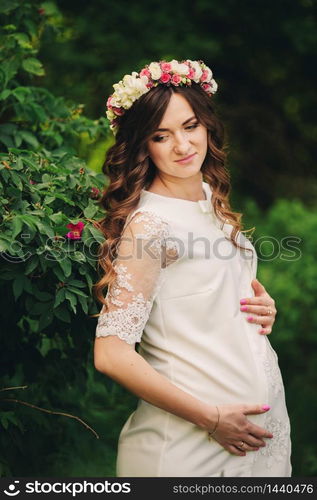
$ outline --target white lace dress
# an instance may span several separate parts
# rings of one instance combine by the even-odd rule
[[[95,336],[116,335],[130,344],[138,343],[138,352],[159,372],[180,388],[195,397],[212,405],[245,403],[250,404],[269,404],[272,410],[260,415],[247,415],[250,421],[272,432],[274,437],[266,440],[266,446],[255,452],[247,452],[245,458],[230,454],[215,440],[208,441],[207,432],[185,420],[139,399],[137,407],[124,424],[119,437],[117,460],[117,477],[159,477],[274,476],[291,477],[291,453],[290,424],[286,406],[284,389],[276,352],[272,349],[268,336],[259,334],[261,326],[246,321],[248,314],[240,311],[240,298],[255,296],[250,281],[256,277],[257,257],[251,241],[239,233],[241,245],[252,249],[252,252],[236,249],[228,239],[232,226],[223,223],[215,216],[211,202],[212,193],[208,183],[202,182],[206,200],[195,202],[160,195],[143,190],[138,206],[129,216],[124,228],[115,265],[117,279],[107,292],[108,312],[101,311]]]

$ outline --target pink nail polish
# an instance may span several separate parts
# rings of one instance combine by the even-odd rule
[[[268,405],[263,405],[262,408],[264,410],[269,410],[271,407]]]
[[[253,319],[252,315],[251,317],[250,315],[247,319],[249,320],[247,321],[252,321]]]
[[[246,299],[241,299],[240,302],[240,304],[246,304],[247,303]]]
[[[243,306],[240,308],[242,311],[246,311],[248,309],[247,306]]]

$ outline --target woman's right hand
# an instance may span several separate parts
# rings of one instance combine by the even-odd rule
[[[235,405],[222,405],[218,406],[219,414],[219,423],[215,432],[212,436],[216,441],[232,454],[240,456],[245,456],[247,451],[256,451],[261,447],[266,445],[264,438],[272,438],[273,434],[248,420],[246,415],[255,414],[259,414],[267,412],[270,408],[264,409],[262,405],[239,404]],[[242,441],[244,443],[241,448]],[[216,407],[214,412],[217,412]]]

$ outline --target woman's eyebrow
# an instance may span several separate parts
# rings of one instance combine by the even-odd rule
[[[189,118],[184,122],[183,123],[182,125],[185,125],[190,121],[196,118],[196,116],[193,116]],[[169,129],[167,128],[159,128],[155,130],[155,132],[158,131],[169,131]]]

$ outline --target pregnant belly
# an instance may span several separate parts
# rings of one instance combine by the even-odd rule
[[[233,317],[217,323],[206,317],[201,328],[197,328],[197,320],[193,325],[188,320],[186,325],[182,326],[176,321],[172,319],[165,326],[165,335],[161,343],[157,336],[152,345],[149,337],[152,332],[147,332],[147,336],[140,353],[155,369],[170,379],[172,383],[201,400],[211,404],[229,404],[240,403],[261,404],[267,402],[268,394],[268,385],[267,372],[264,368],[263,361],[263,353],[267,351],[267,339],[260,335],[246,323],[245,318],[240,313]]]

